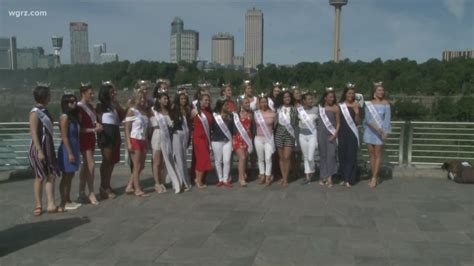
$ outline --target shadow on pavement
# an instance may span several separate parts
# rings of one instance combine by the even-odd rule
[[[56,220],[52,220],[16,225],[6,230],[0,231],[0,258],[8,254],[42,241],[77,227],[90,222],[89,217],[76,217],[74,218],[69,218]]]

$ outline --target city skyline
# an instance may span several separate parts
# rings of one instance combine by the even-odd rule
[[[107,1],[107,3],[97,3],[85,0],[74,4],[74,8],[70,9],[70,4],[47,0],[41,3],[34,1],[18,1],[4,0],[0,5],[2,12],[0,19],[0,35],[4,37],[17,36],[17,48],[42,46],[46,53],[52,53],[50,39],[52,35],[63,36],[65,46],[61,52],[62,63],[69,63],[70,54],[68,24],[73,21],[83,21],[89,24],[89,47],[105,39],[122,60],[136,61],[140,60],[169,61],[169,24],[175,16],[181,16],[186,22],[187,27],[200,32],[199,58],[211,61],[211,49],[212,35],[218,32],[228,32],[235,36],[235,55],[244,55],[245,12],[254,7],[261,10],[265,15],[264,30],[264,63],[292,64],[304,61],[331,61],[332,54],[334,10],[326,0],[316,1],[249,1],[231,2],[225,0],[221,2],[203,1],[199,4],[186,1],[155,3],[148,1],[138,1],[137,5],[121,1]],[[474,47],[473,1],[448,0],[444,1],[384,1],[367,0],[358,2],[352,0],[344,10],[341,32],[342,59],[369,61],[379,57],[385,60],[405,57],[422,62],[432,58],[441,59],[441,52],[446,49],[453,50],[465,50]],[[17,18],[8,16],[8,10],[48,10],[48,17],[27,17]],[[138,25],[141,30],[136,30]]]

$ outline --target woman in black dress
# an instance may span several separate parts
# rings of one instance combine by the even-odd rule
[[[340,185],[344,185],[349,188],[353,185],[356,179],[357,163],[357,155],[359,143],[359,138],[357,125],[361,123],[359,103],[355,99],[355,85],[348,83],[341,97],[339,105],[341,117],[340,122],[340,128],[338,136],[338,142],[339,172],[343,179]]]

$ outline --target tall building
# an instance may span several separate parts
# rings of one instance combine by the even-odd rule
[[[119,60],[118,55],[115,53],[101,53],[100,56],[100,62],[103,63],[115,62]]]
[[[96,64],[101,64],[101,54],[107,52],[106,49],[106,43],[103,43],[99,44],[95,44],[93,47],[93,63]]]
[[[17,52],[16,37],[4,37],[0,38],[0,69],[5,69],[16,70],[17,68]]]
[[[181,18],[176,17],[171,24],[170,49],[170,60],[172,63],[176,63],[180,61],[192,62],[197,60],[199,47],[199,32],[192,30],[184,30],[184,24]]]
[[[233,59],[233,63],[231,63],[235,66],[244,68],[242,67],[244,67],[244,57],[242,56],[234,56]]]
[[[232,34],[226,33],[218,33],[212,37],[212,62],[223,65],[233,65],[234,49],[234,38]]]
[[[25,69],[46,68],[50,68],[56,66],[55,61],[56,59],[54,54],[45,55],[43,47],[36,47],[32,48],[21,48],[17,49],[17,57],[18,69]]]
[[[71,64],[85,64],[90,63],[90,56],[88,44],[88,24],[83,22],[70,22],[70,31],[71,53]]]
[[[263,64],[263,47],[264,25],[264,20],[262,11],[254,8],[247,11],[245,18],[245,50],[244,55],[245,61],[244,63],[246,68],[256,68],[258,64]]]
[[[457,51],[451,50],[446,50],[442,52],[442,57],[444,61],[450,61],[451,59],[458,58],[474,58],[474,50]]]

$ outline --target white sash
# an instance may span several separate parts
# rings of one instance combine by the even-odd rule
[[[193,100],[192,103],[193,106],[196,110],[197,108],[198,100]]]
[[[232,141],[232,135],[230,131],[225,123],[222,118],[220,114],[214,113],[213,112],[213,116],[216,121],[216,122],[221,130],[225,135],[227,137],[228,141]]]
[[[383,129],[382,125],[383,125],[381,118],[377,112],[372,102],[368,101],[365,103],[369,112],[376,124],[380,129]]]
[[[344,117],[347,123],[356,137],[358,145],[359,145],[359,136],[358,129],[354,121],[350,115],[347,105],[345,103],[341,103],[340,106]]]
[[[281,108],[278,111],[279,118],[279,122],[284,126],[293,138],[295,138],[295,134],[293,126],[292,127],[291,122],[287,115],[285,115]],[[290,111],[291,113],[291,108]]]
[[[264,134],[267,141],[268,142],[272,145],[272,153],[275,152],[275,148],[273,134],[271,134],[264,120],[263,115],[260,110],[256,110],[254,114],[255,114],[255,119],[261,128]]]
[[[91,120],[94,128],[96,127],[96,116],[94,112],[90,109],[88,105],[83,103],[79,101],[77,104],[79,106],[87,113]]]
[[[326,114],[325,108],[320,105],[319,104],[320,117],[328,131],[333,135],[337,134],[336,133],[336,130],[330,121]]]
[[[189,139],[189,127],[188,127],[186,115],[183,115],[183,119],[182,128],[185,135],[185,143],[182,144],[186,147],[188,143],[187,143]]]
[[[248,153],[250,153],[253,151],[253,147],[252,142],[247,132],[243,126],[240,120],[239,115],[235,112],[233,113],[234,123],[240,134],[246,143],[248,147]]]
[[[167,155],[171,154],[171,145],[170,147],[171,141],[168,126],[168,125],[163,115],[154,110],[153,111],[153,112],[158,123],[160,131],[161,137],[162,135],[160,146],[161,144],[162,149],[165,150]]]
[[[275,105],[274,101],[270,98],[268,98],[268,104],[269,108],[273,111],[275,111],[275,109],[274,105]]]
[[[199,114],[197,114],[197,115],[200,120],[202,124],[206,135],[208,140],[209,145],[211,145],[210,134],[210,130],[208,121],[206,115],[203,113]]]
[[[30,111],[32,112],[36,112],[40,121],[42,122],[44,128],[48,129],[46,130],[52,135],[50,136],[54,136],[54,129],[53,124],[51,120],[43,111],[36,107],[35,107]]]
[[[301,119],[305,124],[314,136],[318,135],[317,134],[317,131],[314,124],[311,120],[306,111],[305,111],[303,106],[301,106],[297,108],[298,111]]]

